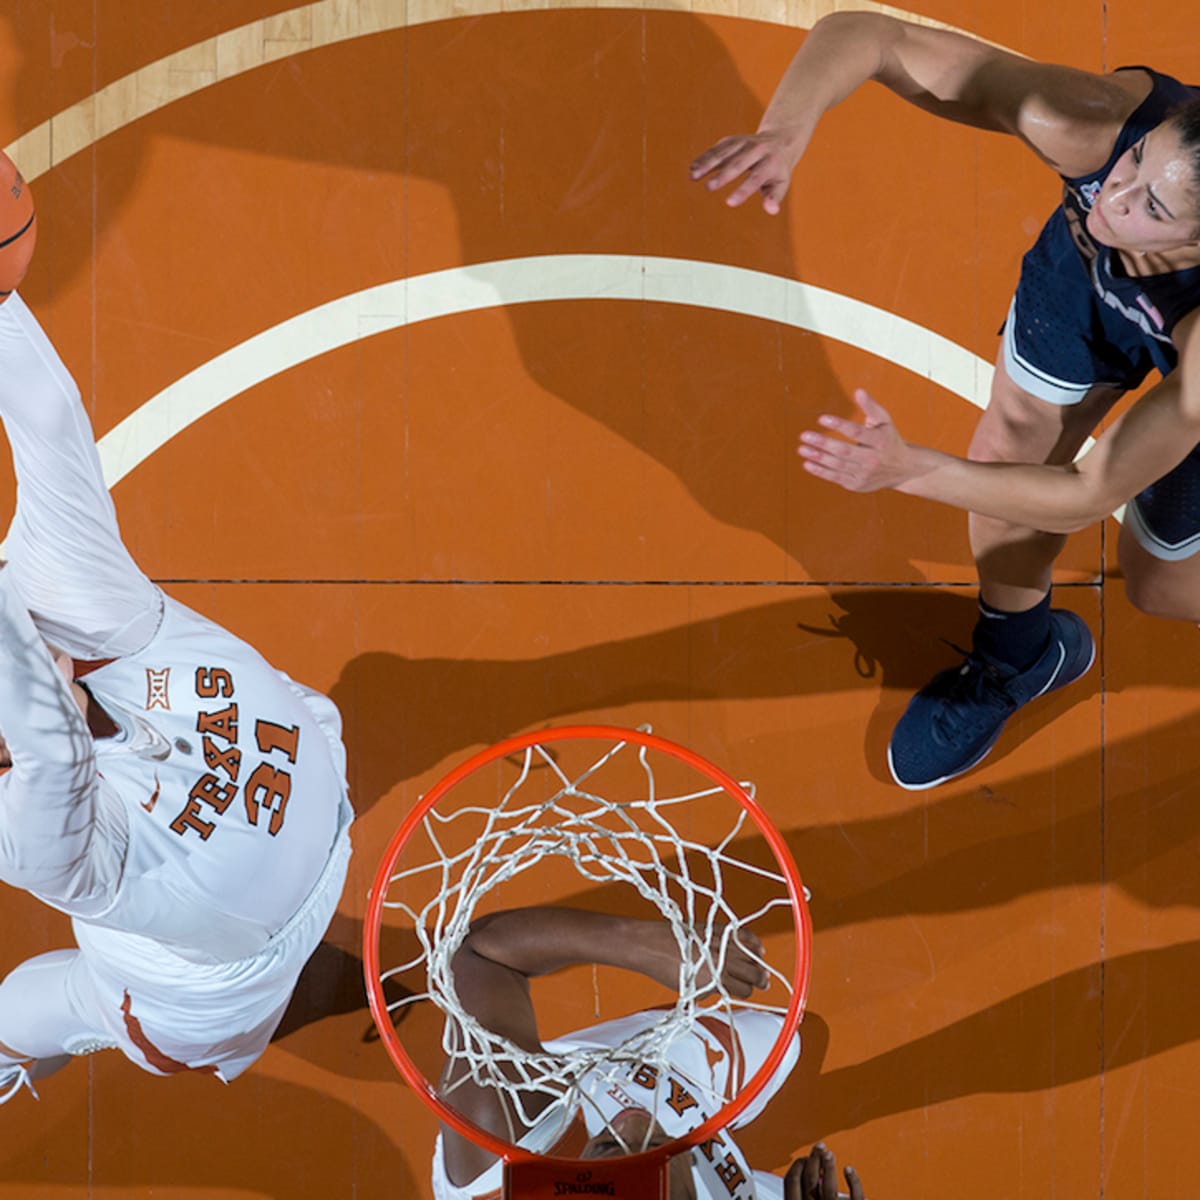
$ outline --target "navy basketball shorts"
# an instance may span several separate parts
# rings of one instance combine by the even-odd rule
[[[1168,372],[1173,366],[1173,351],[1154,343],[1151,337],[1100,300],[1064,225],[1052,220],[1023,261],[1020,279],[1003,330],[1003,364],[1011,379],[1024,390],[1052,405],[1078,404],[1098,385],[1127,391],[1139,387],[1153,369]],[[1182,560],[1200,551],[1200,446],[1172,472],[1143,491],[1126,506],[1125,523],[1147,553],[1167,561]]]

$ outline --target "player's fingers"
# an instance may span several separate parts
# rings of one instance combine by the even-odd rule
[[[750,141],[741,147],[733,150],[708,178],[706,185],[710,190],[718,190],[742,176],[746,176],[728,200],[731,204],[736,196],[741,196],[738,202],[754,194],[765,181],[765,175],[762,170],[767,151],[761,144]]]
[[[744,928],[737,933],[738,943],[742,949],[751,954],[761,956],[765,955],[765,949],[760,937],[752,930]]]
[[[784,1200],[805,1200],[805,1192],[803,1182],[803,1173],[807,1168],[808,1156],[794,1160],[785,1175],[784,1182]]]
[[[778,168],[771,159],[759,148],[760,156],[752,165],[743,178],[727,199],[727,203],[732,206],[738,205],[757,194],[766,193],[767,189],[776,187],[780,181]]]
[[[789,189],[790,180],[785,179],[767,184],[762,189],[764,210],[772,215],[776,215],[781,211],[782,203]]]
[[[844,472],[835,467],[807,459],[803,464],[804,471],[819,478],[852,491],[856,490],[846,476]]]
[[[857,458],[856,451],[861,451],[863,447],[851,441],[807,431],[801,435],[799,449],[800,456],[819,461],[848,461]]]
[[[737,137],[723,140],[711,151],[700,169],[693,168],[692,177],[696,179],[705,178],[707,187],[711,190],[719,189],[754,167],[764,153],[763,148],[751,138]]]
[[[856,421],[833,414],[822,414],[818,419],[818,423],[822,428],[831,430],[852,442],[858,441],[864,433],[864,425]]]
[[[823,1144],[817,1143],[803,1161],[803,1167],[801,1173],[801,1194],[804,1200],[819,1200],[820,1195],[819,1191],[821,1174],[821,1152],[824,1148]]]
[[[850,1200],[865,1200],[864,1196],[863,1187],[853,1166],[847,1165],[844,1169],[844,1173],[849,1190]]]
[[[838,471],[842,465],[836,456],[818,446],[806,444],[801,444],[798,451],[799,455],[804,459],[806,468],[825,477],[833,477],[831,473]]]
[[[890,415],[886,409],[869,395],[865,390],[860,388],[855,390],[854,395],[855,402],[870,424],[876,425],[890,423]]]
[[[835,1156],[829,1149],[822,1147],[821,1152],[821,1181],[820,1200],[838,1200],[838,1179]]]
[[[744,953],[740,952],[728,960],[726,974],[731,982],[736,981],[741,987],[739,994],[740,998],[747,998],[755,988],[765,988],[769,982],[769,975],[764,966],[754,958]]]
[[[726,160],[731,152],[742,145],[745,140],[744,135],[735,135],[723,138],[694,159],[689,165],[689,174],[694,179],[699,179]]]

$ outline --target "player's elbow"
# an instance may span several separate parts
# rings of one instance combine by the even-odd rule
[[[1080,532],[1102,522],[1112,510],[1093,507],[1062,514],[1058,519],[1046,525],[1045,532],[1067,535]]]
[[[1076,533],[1100,523],[1123,503],[1125,498],[1117,493],[1099,473],[1082,470],[1077,462],[1062,468],[1066,483],[1060,486],[1056,496],[1057,503],[1052,517],[1043,527],[1047,532],[1066,534]]]
[[[905,23],[885,14],[866,11],[835,11],[822,16],[812,27],[808,38],[828,39],[832,47],[853,47],[855,53],[868,52],[876,59],[870,77],[890,86],[889,76],[894,65],[894,49],[905,35]]]

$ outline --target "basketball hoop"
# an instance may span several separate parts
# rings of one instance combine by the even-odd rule
[[[402,1076],[444,1123],[504,1161],[505,1195],[533,1198],[607,1196],[622,1200],[664,1200],[670,1158],[713,1139],[750,1106],[784,1061],[805,1008],[812,934],[802,882],[785,840],[745,786],[695,752],[643,730],[580,724],[507,738],[449,771],[409,812],[389,844],[373,880],[364,929],[364,968],[370,1008],[381,1038]],[[587,884],[629,884],[670,923],[681,951],[679,999],[618,1051],[532,1056],[484,1030],[459,1006],[449,965],[482,898],[536,865],[566,859]],[[536,1123],[523,1117],[520,1103],[507,1141],[475,1125],[443,1097],[403,1044],[394,1020],[403,1008],[429,998],[447,1015],[444,1049],[468,1064],[474,1080],[502,1090],[552,1097],[563,1118],[591,1102],[580,1081],[616,1079],[614,1062],[651,1061],[706,1014],[761,1008],[781,1016],[780,1033],[756,1071],[731,1095],[707,1096],[709,1117],[664,1145],[618,1158],[578,1159],[537,1152],[516,1144]],[[786,972],[766,963],[777,1005],[736,1000],[719,986],[723,955],[751,921],[775,920],[777,911],[791,921],[794,954]],[[381,943],[388,913],[402,914],[418,950],[398,964],[382,964]],[[426,985],[389,1002],[384,989],[390,979],[420,971]],[[752,912],[735,913],[727,893],[738,887],[753,894]],[[771,851],[771,867],[750,860],[760,841]],[[609,798],[599,791],[618,778],[624,795]],[[544,1126],[548,1109],[542,1108],[535,1121]]]

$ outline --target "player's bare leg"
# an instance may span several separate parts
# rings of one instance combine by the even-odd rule
[[[980,614],[965,664],[941,672],[913,697],[893,733],[888,750],[889,767],[896,782],[910,790],[934,786],[973,768],[986,756],[1013,712],[1031,699],[1078,679],[1091,666],[1095,645],[1084,622],[1073,613],[1050,609],[1052,567],[1065,539],[1061,536],[971,515],[970,533],[980,580]],[[1003,349],[995,369],[991,398],[972,439],[968,456],[978,461],[1071,462],[1095,425],[1123,393],[1114,387],[1095,387],[1073,404],[1053,404],[1023,389],[1007,374]]]
[[[989,403],[979,420],[967,454],[976,461],[1067,463],[1072,461],[1091,432],[1122,394],[1122,390],[1097,386],[1078,404],[1061,406],[1048,403],[1019,387],[1005,371],[1002,351],[996,365]],[[1063,535],[1051,534],[972,514],[969,518],[970,539],[980,581],[980,594],[985,603],[1001,612],[1018,613],[1032,609],[1050,593],[1052,567],[1066,540]]]
[[[1140,545],[1127,520],[1121,531],[1118,546],[1118,555],[1128,598],[1135,607],[1149,615],[1200,623],[1200,553],[1184,559],[1169,561],[1156,557]]]

